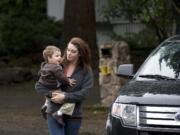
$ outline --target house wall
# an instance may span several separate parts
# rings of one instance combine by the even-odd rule
[[[123,22],[113,23],[113,32],[118,35],[124,35],[130,33],[137,33],[146,27],[142,24],[138,22],[134,22],[132,23],[128,21]]]
[[[47,15],[51,17],[55,18],[55,20],[58,20],[62,21],[64,17],[64,10],[65,0],[47,0]]]

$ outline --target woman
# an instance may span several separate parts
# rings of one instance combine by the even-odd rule
[[[58,123],[51,115],[54,112],[58,110],[58,108],[49,108],[47,105],[47,109],[46,111],[48,114],[47,120],[48,124],[49,131],[51,135],[78,135],[79,130],[81,125],[82,115],[82,103],[86,98],[90,90],[93,86],[93,75],[92,70],[90,66],[90,50],[88,46],[85,41],[84,42],[81,38],[75,37],[70,40],[70,41],[65,52],[64,68],[64,72],[67,77],[70,77],[76,80],[76,82],[75,86],[66,88],[64,89],[62,85],[62,90],[66,91],[63,93],[53,92],[52,95],[51,101],[58,104],[69,103],[75,103],[75,108],[73,113],[72,116],[68,115],[63,115],[63,119],[65,124],[64,126]],[[36,82],[35,88],[40,94],[43,89],[48,89],[37,83]]]

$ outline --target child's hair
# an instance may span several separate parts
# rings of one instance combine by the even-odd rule
[[[48,57],[50,57],[51,58],[54,52],[57,51],[61,51],[60,48],[57,47],[53,45],[50,45],[46,47],[43,52],[43,57],[46,62],[48,62]]]

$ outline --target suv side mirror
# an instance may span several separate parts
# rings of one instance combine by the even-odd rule
[[[121,77],[133,78],[131,77],[135,76],[133,74],[133,64],[121,64],[123,65],[119,65],[117,75]]]

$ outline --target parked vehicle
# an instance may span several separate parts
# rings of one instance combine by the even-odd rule
[[[118,96],[111,106],[109,114],[107,119],[106,126],[107,135],[171,135],[180,134],[180,35],[176,35],[167,39],[158,46],[148,57],[142,65],[135,75],[133,75],[133,64],[120,65],[117,73],[121,76],[132,77],[132,78],[120,91]]]

